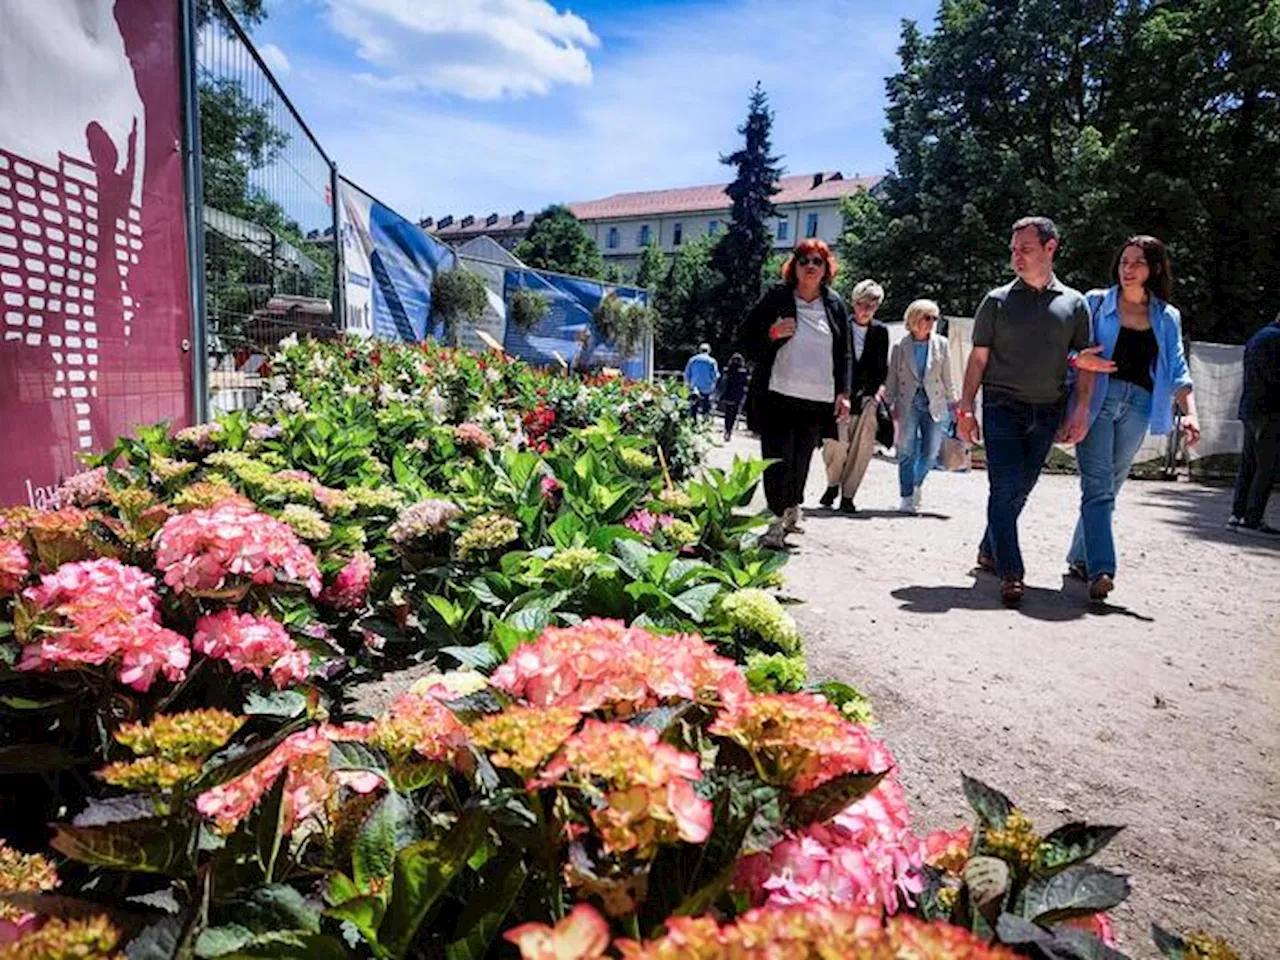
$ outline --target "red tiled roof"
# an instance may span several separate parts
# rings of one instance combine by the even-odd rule
[[[728,184],[724,183],[676,189],[620,193],[598,200],[568,204],[569,209],[581,220],[652,216],[724,209],[732,204],[725,191]],[[773,197],[773,204],[780,205],[836,199],[854,193],[860,188],[870,190],[881,178],[877,176],[845,179],[839,172],[824,172],[822,182],[814,186],[815,174],[783,176],[779,182],[780,192]]]
[[[579,220],[592,220],[666,215],[727,209],[732,204],[725,191],[727,182],[686,188],[618,193],[601,199],[566,204]],[[845,178],[837,171],[823,172],[823,181],[814,187],[815,174],[791,175],[780,178],[780,192],[772,198],[775,205],[831,200],[850,195],[861,189],[871,190],[883,178],[875,176]],[[467,227],[461,227],[458,219],[446,228],[427,228],[442,236],[494,233],[526,226],[532,218],[526,214],[524,223],[512,225],[511,216],[503,216],[488,226],[480,217]]]

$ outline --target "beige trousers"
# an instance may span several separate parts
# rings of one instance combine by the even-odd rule
[[[875,447],[876,422],[876,404],[874,398],[864,398],[861,413],[837,424],[838,435],[836,439],[823,440],[823,457],[826,468],[828,487],[840,486],[842,497],[853,499],[864,477]]]

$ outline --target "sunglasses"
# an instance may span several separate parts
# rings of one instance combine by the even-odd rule
[[[797,258],[796,263],[802,267],[806,266],[825,267],[826,263],[825,259],[819,256],[813,256],[809,257],[803,257]]]

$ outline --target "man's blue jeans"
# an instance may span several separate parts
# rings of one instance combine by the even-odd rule
[[[1008,395],[984,391],[983,410],[983,428],[989,486],[988,523],[979,551],[994,558],[997,573],[1001,578],[1024,577],[1025,570],[1019,544],[1017,524],[1021,512],[1038,479],[1064,415],[1064,404],[1033,405]]]
[[[928,399],[923,390],[918,390],[910,406],[901,414],[900,431],[897,454],[901,498],[910,498],[916,487],[921,486],[937,458],[943,435],[942,424],[931,417]]]
[[[1102,574],[1115,575],[1117,566],[1112,524],[1115,501],[1147,433],[1151,418],[1152,394],[1143,387],[1111,377],[1109,381],[1105,400],[1085,439],[1076,445],[1076,454],[1082,489],[1081,513],[1067,559],[1068,564],[1084,563],[1090,580]]]

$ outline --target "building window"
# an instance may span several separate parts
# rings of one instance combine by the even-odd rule
[[[642,247],[642,248],[648,245],[650,241],[650,226],[647,224],[642,225],[638,233],[638,246]]]
[[[806,220],[806,238],[815,238],[818,234],[818,213],[808,213]]]
[[[676,222],[673,227],[673,246],[680,246],[682,242],[683,231],[681,222]]]
[[[617,249],[619,242],[618,229],[615,227],[610,227],[607,236],[607,249]]]
[[[777,224],[776,238],[780,241],[787,241],[789,238],[789,220],[785,219],[780,219]]]
[[[708,226],[708,236],[714,236],[717,234],[719,227],[719,221],[715,220],[710,220]]]

